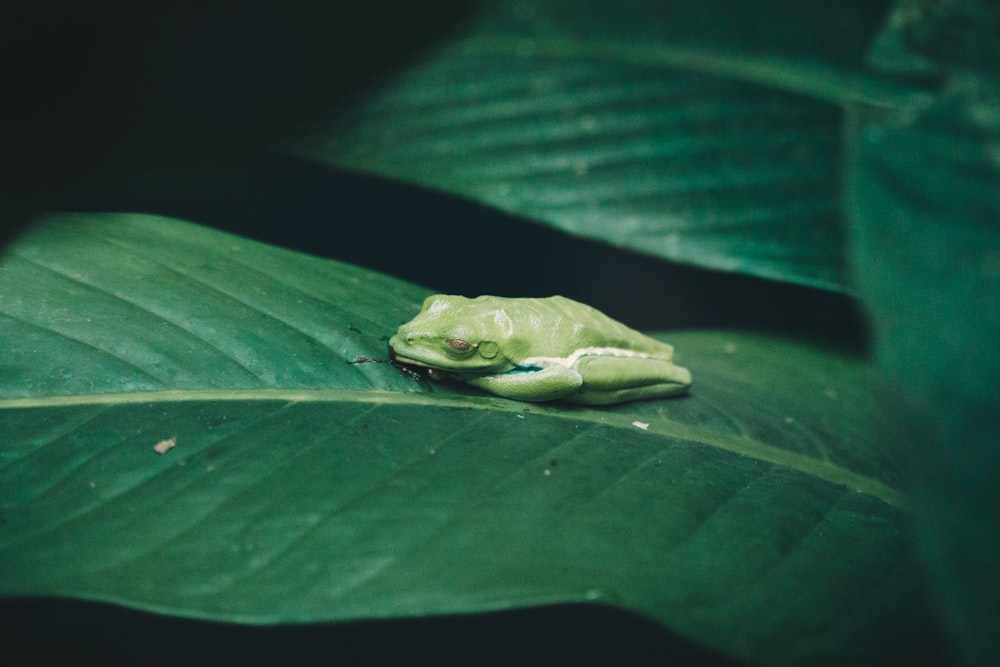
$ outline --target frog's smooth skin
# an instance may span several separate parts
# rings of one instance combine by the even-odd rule
[[[673,347],[644,335],[616,321],[590,306],[559,296],[544,298],[467,297],[448,295],[432,295],[424,301],[421,311],[410,321],[402,325],[389,342],[391,358],[402,364],[428,369],[428,374],[434,381],[448,378],[460,380],[506,398],[524,401],[546,401],[558,399],[583,404],[606,404],[670,396],[685,392],[691,384],[691,372],[673,363]]]

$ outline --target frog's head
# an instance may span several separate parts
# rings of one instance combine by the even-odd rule
[[[489,297],[468,298],[460,296],[434,295],[424,301],[421,311],[410,321],[400,326],[397,332],[389,341],[390,355],[395,361],[409,365],[428,368],[430,376],[435,379],[450,374],[484,375],[505,372],[513,367],[502,351],[506,339],[511,333],[506,313]]]

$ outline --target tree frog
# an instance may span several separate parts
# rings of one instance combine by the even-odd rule
[[[589,306],[561,296],[542,298],[467,297],[451,295],[432,295],[425,300],[421,310],[412,320],[400,326],[389,342],[390,357],[401,364],[425,368],[432,380],[456,379],[506,398],[525,401],[545,401],[557,399],[584,404],[610,404],[639,399],[659,398],[685,392],[691,383],[690,371],[673,363],[673,347],[637,332]]]

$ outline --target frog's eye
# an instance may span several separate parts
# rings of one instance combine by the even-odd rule
[[[454,350],[460,352],[468,352],[474,347],[470,342],[459,338],[449,338],[444,340],[445,344]]]

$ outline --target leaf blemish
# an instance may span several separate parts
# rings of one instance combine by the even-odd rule
[[[352,365],[366,363],[386,363],[386,360],[380,360],[376,359],[368,358],[364,356],[359,356],[353,360],[346,361],[347,364]]]
[[[407,366],[395,361],[390,361],[391,365],[410,377],[411,379],[415,380],[420,381],[422,378],[421,374]]]
[[[176,436],[171,438],[162,440],[156,443],[153,447],[154,451],[159,455],[163,455],[176,446]]]

